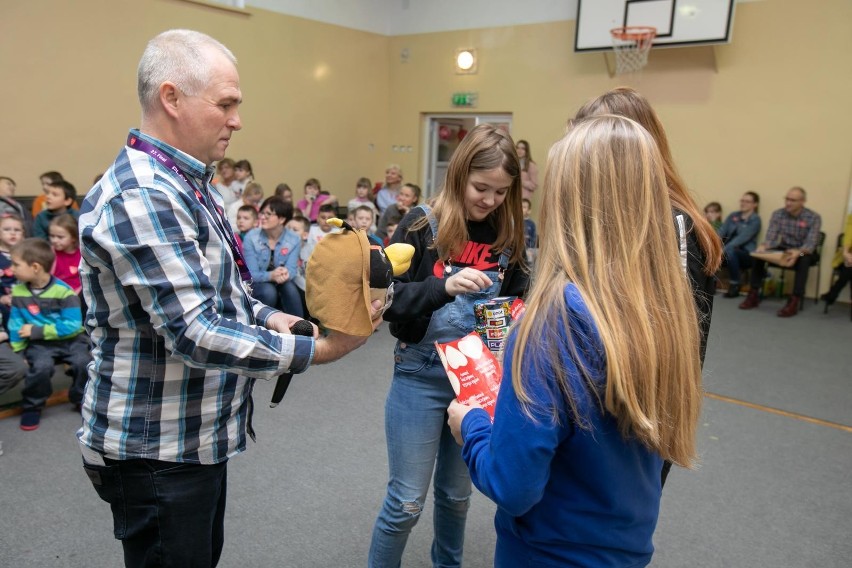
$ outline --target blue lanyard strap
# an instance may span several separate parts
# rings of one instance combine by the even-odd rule
[[[128,137],[127,146],[150,155],[167,169],[172,172],[190,188],[198,201],[209,213],[231,250],[234,261],[238,268],[242,280],[250,281],[252,277],[237,243],[232,229],[222,209],[192,181],[191,176],[187,176],[173,160],[153,145],[131,133]]]

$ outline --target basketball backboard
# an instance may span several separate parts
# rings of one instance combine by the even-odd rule
[[[735,0],[578,0],[574,52],[581,52],[611,50],[613,46],[610,30],[617,27],[630,26],[652,26],[658,29],[653,47],[703,45],[730,42]]]

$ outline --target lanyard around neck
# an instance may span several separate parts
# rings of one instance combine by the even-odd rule
[[[183,181],[189,187],[200,204],[210,213],[232,252],[232,256],[238,268],[242,280],[251,281],[251,274],[237,243],[230,225],[220,207],[196,185],[191,176],[187,176],[174,160],[146,141],[131,133],[128,137],[127,145],[134,149],[148,154]]]

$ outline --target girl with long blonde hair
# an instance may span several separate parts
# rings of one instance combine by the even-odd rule
[[[671,215],[663,159],[651,135],[635,121],[619,116],[603,116],[577,121],[567,135],[552,147],[545,171],[540,222],[541,238],[535,277],[527,297],[527,312],[511,332],[493,426],[486,411],[455,402],[449,407],[451,430],[463,444],[462,454],[476,487],[498,504],[495,566],[548,565],[595,566],[642,566],[650,562],[661,493],[661,471],[664,459],[689,468],[696,459],[695,433],[702,395],[696,310],[677,249],[670,245],[675,238],[674,224],[657,222]]]
[[[623,116],[634,120],[646,129],[654,139],[662,157],[666,183],[662,190],[667,192],[672,204],[671,216],[676,227],[675,243],[680,252],[682,265],[689,277],[694,302],[698,311],[698,322],[700,334],[699,348],[702,366],[704,361],[711,322],[716,283],[715,274],[722,262],[722,247],[721,240],[712,226],[703,215],[681,176],[674,162],[666,134],[661,121],[647,99],[634,89],[627,87],[617,87],[582,105],[576,114],[575,119],[606,114]],[[666,461],[662,473],[662,483],[665,484],[672,462]],[[655,260],[649,256],[646,262],[651,263]]]

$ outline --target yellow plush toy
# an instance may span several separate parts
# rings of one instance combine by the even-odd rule
[[[344,221],[333,217],[328,223],[343,230],[328,234],[316,244],[306,267],[306,301],[309,313],[325,328],[355,336],[369,336],[373,330],[370,314],[372,300],[381,300],[383,305],[382,312],[391,304],[393,296],[393,276],[399,276],[408,270],[415,248],[402,242],[385,247],[370,244],[365,231],[354,229]]]

